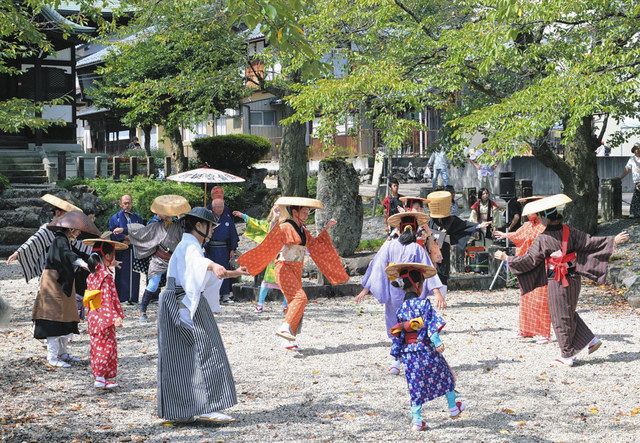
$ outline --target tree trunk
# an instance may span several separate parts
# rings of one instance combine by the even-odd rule
[[[147,157],[151,157],[152,156],[151,151],[151,142],[150,144],[152,126],[148,125],[150,126],[144,126],[142,127],[144,134],[144,149]]]
[[[174,162],[176,165],[177,172],[181,172],[186,171],[188,167],[188,163],[187,159],[184,154],[184,148],[182,136],[181,132],[179,128],[167,128],[168,133],[172,144],[172,148],[173,152],[172,155]]]
[[[546,166],[552,169],[559,177],[563,186],[563,192],[574,201],[567,206],[564,212],[565,221],[572,226],[591,234],[596,233],[598,222],[598,210],[599,180],[597,168],[596,151],[598,140],[594,134],[593,117],[584,117],[574,139],[566,143],[563,158],[554,153],[545,141],[533,149],[534,155]]]
[[[284,126],[282,140],[279,152],[279,162],[278,185],[282,190],[283,195],[288,196],[300,196],[305,197],[308,195],[307,184],[307,176],[308,158],[307,147],[305,142],[306,130],[306,124],[295,122],[288,125]],[[283,119],[291,116],[294,112],[293,108],[285,104],[283,112]]]

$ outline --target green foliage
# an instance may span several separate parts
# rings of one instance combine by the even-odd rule
[[[243,134],[228,135],[198,138],[192,142],[192,147],[196,151],[201,162],[207,163],[210,167],[236,173],[240,173],[266,156],[269,152],[271,148],[271,143],[266,138],[253,135]]]
[[[362,240],[356,249],[356,252],[365,252],[372,251],[377,252],[387,239],[385,238],[379,238],[381,239],[376,239]]]
[[[317,176],[307,177],[307,188],[309,197],[314,198],[316,197],[317,193],[317,184],[318,180]]]
[[[8,178],[5,176],[1,174],[0,175],[0,193],[4,192],[4,190],[10,187],[10,183]]]

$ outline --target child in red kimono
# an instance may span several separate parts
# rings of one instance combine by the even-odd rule
[[[87,317],[88,331],[90,338],[90,362],[92,371],[95,378],[94,387],[100,389],[112,389],[118,386],[114,381],[117,373],[117,351],[116,328],[121,327],[124,316],[116,288],[113,274],[109,268],[115,260],[115,250],[125,250],[127,245],[119,242],[94,239],[84,240],[88,244],[93,244],[93,252],[89,259],[89,265],[92,272],[87,279],[87,290],[85,294],[85,305],[88,310]]]

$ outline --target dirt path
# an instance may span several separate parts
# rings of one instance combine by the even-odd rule
[[[0,438],[4,441],[193,441],[332,440],[401,441],[423,439],[438,441],[640,441],[640,316],[616,297],[588,285],[580,304],[580,313],[606,344],[595,354],[585,358],[574,368],[555,367],[550,363],[557,353],[557,344],[540,345],[515,339],[518,294],[515,290],[490,293],[452,293],[449,298],[450,307],[444,314],[448,324],[443,339],[447,347],[445,355],[459,377],[458,389],[472,406],[461,420],[449,420],[444,399],[437,399],[425,409],[430,430],[421,435],[410,431],[409,404],[405,378],[386,375],[389,348],[384,329],[382,307],[371,300],[359,306],[347,299],[324,299],[310,304],[305,321],[301,353],[283,351],[273,334],[281,315],[276,303],[268,304],[268,311],[258,317],[250,304],[240,303],[224,309],[218,320],[237,383],[239,404],[228,412],[239,420],[228,427],[196,426],[166,426],[155,416],[156,334],[154,325],[142,326],[137,323],[133,306],[125,306],[129,317],[119,334],[120,388],[115,392],[98,392],[93,389],[88,363],[65,370],[51,370],[44,365],[45,347],[32,337],[30,310],[37,283],[24,284],[16,266],[0,265],[0,294],[15,307],[11,327],[0,330]],[[88,359],[88,337],[83,333],[72,344],[75,353]],[[150,315],[155,319],[156,305],[152,305]]]

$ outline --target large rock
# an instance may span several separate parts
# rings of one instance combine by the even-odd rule
[[[316,211],[316,223],[318,227],[324,226],[328,220],[333,218],[339,223],[329,231],[338,252],[341,256],[352,255],[359,244],[362,232],[363,216],[362,198],[359,194],[359,176],[352,164],[342,159],[325,159],[320,162],[319,167],[317,189],[317,198],[324,203],[324,209]]]

